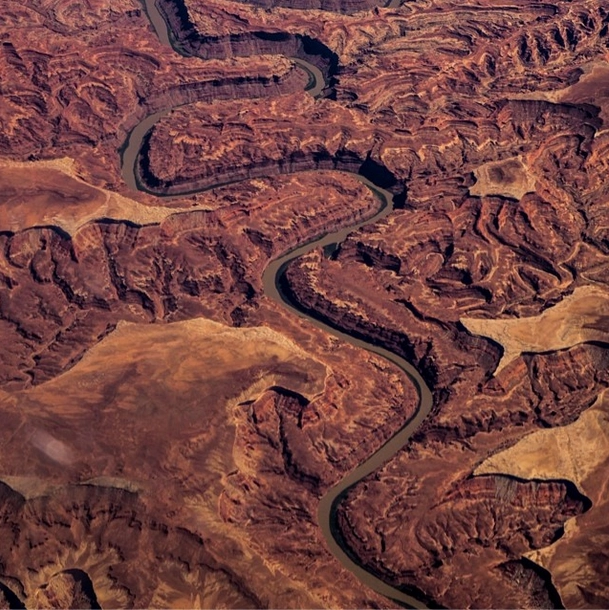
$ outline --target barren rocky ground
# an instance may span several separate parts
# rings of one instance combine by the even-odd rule
[[[607,161],[609,142],[609,11],[600,0],[545,1],[357,0],[158,0],[157,9],[169,28],[169,45],[151,23],[153,1],[0,0],[0,580],[0,607],[392,607],[395,602],[371,590],[333,556],[319,525],[318,504],[325,494],[404,426],[420,407],[416,381],[389,361],[314,325],[314,319],[408,359],[419,371],[434,396],[431,412],[403,447],[336,501],[333,523],[343,550],[367,572],[434,607],[606,607],[609,603],[607,488],[609,241]],[[374,217],[381,202],[356,174],[393,193],[395,205],[384,218],[351,232],[336,248],[311,250],[289,263],[280,287],[305,318],[265,295],[263,273],[270,261],[322,235]],[[125,164],[134,127],[155,116],[137,151],[131,183]],[[317,77],[324,79],[315,98],[303,90]]]

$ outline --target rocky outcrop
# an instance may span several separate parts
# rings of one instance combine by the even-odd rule
[[[262,274],[270,259],[328,231],[370,217],[379,204],[365,187],[335,170],[356,171],[399,196],[391,215],[350,235],[342,243],[293,261],[282,280],[292,302],[329,324],[406,356],[419,367],[435,394],[432,412],[406,445],[378,471],[350,489],[333,516],[351,556],[370,571],[436,605],[537,607],[606,605],[606,509],[597,491],[607,488],[606,449],[599,439],[606,418],[593,407],[609,384],[604,287],[608,284],[609,225],[606,221],[609,97],[606,91],[609,12],[596,0],[563,3],[418,1],[385,8],[361,0],[316,1],[312,8],[217,0],[160,2],[173,32],[174,49],[159,42],[139,3],[9,2],[2,14],[0,137],[3,191],[0,195],[0,446],[0,516],[0,602],[5,605],[163,606],[379,607],[387,604],[332,560],[316,522],[319,497],[411,418],[417,400],[412,383],[389,363],[330,336],[263,296]],[[154,124],[139,159],[140,179],[151,191],[126,193],[117,152],[133,127],[147,115],[179,106]],[[556,428],[570,441],[585,439],[594,456],[594,472],[580,489],[582,451],[559,452],[551,441],[544,471],[533,459],[539,439]],[[306,59],[323,72],[328,86],[319,100],[303,93],[309,76],[286,57]],[[563,338],[552,315],[592,286],[599,292],[558,320]],[[517,451],[520,474],[496,471],[504,451]],[[509,320],[517,336],[512,342],[495,330]],[[221,331],[207,334],[204,317],[224,324]],[[32,160],[74,158],[53,167]]]
[[[224,185],[256,178],[318,170],[333,170],[358,174],[367,177],[375,173],[366,171],[366,159],[349,150],[338,150],[333,154],[323,149],[310,153],[296,150],[276,160],[259,160],[250,165],[243,165],[236,169],[226,165],[218,168],[209,163],[202,168],[207,175],[188,178],[177,177],[173,180],[161,180],[155,175],[151,161],[151,141],[155,134],[150,133],[145,140],[139,156],[138,179],[147,192],[160,196],[172,196],[196,192]],[[404,190],[389,172],[385,171],[387,178],[386,187],[397,191],[398,197],[403,197]]]
[[[292,0],[237,0],[260,8],[271,9],[277,7],[300,10],[321,10],[348,14],[363,10],[371,9],[381,5],[378,0],[298,0],[295,2]]]
[[[306,79],[300,70],[292,68],[286,74],[267,77],[257,77],[241,76],[233,78],[218,79],[190,84],[175,85],[163,91],[158,91],[143,102],[147,112],[151,113],[197,102],[210,103],[216,101],[250,98],[255,99],[302,92],[306,84]]]
[[[425,516],[418,519],[415,529],[400,524],[394,508],[383,517],[402,533],[407,529],[413,531],[416,537],[410,547],[408,560],[404,562],[395,539],[374,534],[375,524],[368,521],[372,507],[370,496],[383,487],[373,480],[351,492],[338,513],[338,524],[345,543],[357,557],[361,558],[371,571],[398,586],[408,586],[412,581],[413,574],[417,574],[417,588],[424,582],[423,591],[438,592],[442,589],[432,582],[439,574],[451,583],[450,589],[442,593],[443,602],[450,607],[457,607],[473,595],[486,607],[492,598],[502,592],[505,607],[528,607],[536,596],[550,601],[553,591],[537,578],[530,578],[526,588],[520,582],[516,588],[506,575],[504,566],[516,563],[524,550],[545,546],[559,536],[566,520],[588,508],[585,500],[570,486],[557,482],[524,482],[504,477],[485,477],[455,481],[450,493],[437,505],[428,508]],[[458,563],[467,560],[474,570],[488,570],[487,585],[493,589],[487,593],[480,585],[461,583],[450,576]],[[403,492],[411,498],[399,500],[400,508],[414,500],[414,490],[407,484]],[[502,556],[507,559],[498,570],[493,558]]]
[[[321,106],[308,97],[300,95],[286,95],[275,100],[270,117],[268,103],[262,99],[209,105],[199,104],[178,109],[169,116],[161,118],[145,138],[138,159],[138,178],[143,188],[158,195],[177,195],[211,188],[216,185],[241,181],[264,176],[273,176],[311,170],[334,170],[358,173],[373,183],[394,193],[397,206],[404,202],[405,190],[403,182],[383,165],[375,145],[374,133],[371,129],[356,139],[350,135],[362,118],[357,112],[344,110],[340,113],[332,103]],[[268,141],[268,147],[259,144],[269,138],[268,124],[283,107],[301,115],[303,126],[296,126],[287,119],[277,124],[273,139]],[[225,140],[216,141],[219,129],[224,133]],[[309,113],[314,114],[305,129],[304,125]],[[178,131],[189,136],[175,136]]]
[[[69,569],[55,575],[35,592],[34,607],[39,608],[78,608],[97,609],[101,608],[97,600],[93,586],[89,577],[84,571],[76,569]]]

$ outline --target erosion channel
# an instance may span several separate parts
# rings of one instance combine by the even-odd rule
[[[426,607],[420,600],[384,582],[363,568],[344,545],[336,521],[336,508],[351,487],[373,472],[389,459],[404,445],[430,412],[432,405],[431,391],[417,370],[403,358],[381,347],[354,337],[315,318],[314,312],[305,312],[282,291],[282,279],[287,265],[293,260],[316,248],[325,247],[332,249],[351,232],[385,217],[393,211],[395,196],[359,174],[351,174],[373,191],[379,202],[379,208],[375,215],[363,221],[324,235],[298,247],[271,262],[267,267],[263,276],[264,291],[266,295],[323,330],[354,345],[379,355],[401,368],[410,378],[418,390],[420,402],[415,416],[380,448],[321,498],[318,513],[318,521],[331,551],[361,582],[381,594],[402,605],[418,608]],[[132,130],[122,151],[123,177],[131,188],[150,192],[137,177],[137,160],[145,138],[156,122],[172,109],[167,109],[148,116]],[[146,11],[159,38],[165,44],[171,44],[177,37],[167,30],[166,23],[152,0],[145,0]],[[320,93],[325,85],[321,71],[315,66],[299,58],[292,59],[308,73],[310,81],[306,89],[313,97]],[[225,181],[200,190],[205,190],[226,184]]]

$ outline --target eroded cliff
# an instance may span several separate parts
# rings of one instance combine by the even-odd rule
[[[604,606],[609,588],[603,562],[607,525],[601,492],[607,486],[603,391],[607,386],[606,316],[608,232],[606,217],[608,10],[597,0],[564,3],[427,1],[396,3],[345,2],[284,3],[162,0],[158,6],[167,21],[173,48],[159,40],[147,17],[150,3],[2,2],[2,66],[0,238],[0,412],[2,416],[0,603],[15,606],[378,607],[392,603],[364,587],[330,555],[316,520],[319,498],[408,421],[418,405],[415,386],[399,368],[316,328],[265,296],[261,274],[272,259],[323,234],[373,216],[381,203],[371,190],[341,170],[358,173],[395,194],[396,207],[385,219],[351,234],[340,245],[293,260],[280,283],[289,298],[316,319],[406,357],[416,365],[434,393],[433,411],[410,440],[385,466],[349,490],[336,509],[337,532],[349,554],[373,574],[434,604],[464,607]],[[128,137],[142,120],[158,112],[137,156],[138,192],[124,181]],[[317,100],[302,91],[316,77],[289,57],[309,61],[325,79]],[[562,451],[579,437],[595,451],[593,469],[583,450]]]

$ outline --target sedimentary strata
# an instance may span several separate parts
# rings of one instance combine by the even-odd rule
[[[524,479],[546,480],[553,477],[571,481],[589,498],[594,510],[566,522],[564,534],[551,545],[529,553],[529,557],[549,571],[560,584],[561,597],[566,607],[592,606],[603,606],[607,604],[607,596],[604,584],[605,565],[603,559],[607,542],[607,526],[603,515],[606,511],[606,471],[609,448],[607,444],[607,413],[606,394],[602,393],[592,406],[575,421],[565,427],[537,431],[527,436],[510,448],[491,457],[477,468],[476,474],[503,472]]]
[[[290,0],[236,0],[238,1],[258,7],[268,9],[281,7],[282,8],[304,10],[320,10],[344,13],[351,13],[376,7],[383,5],[377,0],[298,0],[294,1]]]
[[[374,131],[366,126],[367,120],[358,110],[342,110],[332,103],[316,103],[312,98],[295,94],[282,96],[273,101],[253,100],[208,105],[200,103],[181,108],[158,121],[144,142],[138,161],[138,176],[144,188],[159,195],[177,195],[207,188],[215,184],[316,169],[347,171],[371,178],[376,184],[393,190],[399,195],[403,195],[404,188],[390,172],[372,158],[370,151],[375,148]],[[274,139],[261,148],[260,143],[268,138],[270,123],[273,127]],[[299,117],[302,127],[294,126],[294,115]],[[199,163],[200,158],[207,161],[203,164]]]
[[[47,383],[3,396],[1,406],[4,419],[2,477],[3,543],[0,556],[6,575],[19,580],[23,589],[22,601],[44,603],[75,568],[87,573],[101,607],[146,606],[290,605],[315,607],[346,603],[340,588],[354,584],[327,578],[325,567],[329,558],[315,524],[316,491],[377,447],[382,438],[369,439],[367,430],[383,420],[388,435],[415,405],[415,394],[407,379],[379,359],[362,358],[362,352],[348,347],[348,355],[313,329],[300,328],[300,343],[314,348],[308,353],[287,337],[266,327],[235,329],[203,319],[160,325],[122,323],[69,371]],[[347,356],[361,367],[357,388],[334,369]],[[296,577],[306,567],[317,592],[312,591]],[[345,430],[335,411],[349,413],[352,428]],[[294,553],[313,537],[318,541],[308,554]],[[77,590],[73,585],[60,607],[73,605]],[[350,392],[355,390],[368,407],[351,405]],[[316,444],[322,427],[327,444],[321,455]],[[392,391],[380,391],[371,384],[372,378]],[[281,573],[270,574],[277,562],[281,562]],[[272,532],[291,529],[279,538]],[[297,514],[300,528],[291,528]],[[379,411],[377,399],[387,405]],[[365,596],[357,604],[370,604]]]
[[[335,169],[357,172],[395,193],[397,206],[388,217],[351,235],[336,248],[313,252],[289,264],[281,286],[302,311],[412,360],[434,392],[433,412],[409,442],[384,467],[349,490],[335,514],[340,538],[351,556],[377,576],[437,605],[488,607],[604,606],[608,597],[602,557],[607,526],[601,492],[607,485],[603,393],[608,385],[605,314],[609,228],[607,220],[607,51],[609,12],[596,0],[562,3],[429,1],[382,7],[366,2],[319,2],[294,8],[225,0],[160,2],[174,48],[161,44],[140,3],[5,2],[2,6],[2,104],[0,235],[0,406],[3,422],[0,602],[16,605],[202,606],[383,606],[391,603],[368,590],[331,558],[315,519],[319,497],[403,426],[417,407],[414,387],[404,374],[387,362],[321,332],[263,296],[262,273],[271,259],[322,234],[372,216],[380,203],[362,184]],[[131,191],[123,180],[120,154],[133,127],[155,112],[164,112],[146,137],[137,162],[140,191]],[[316,101],[303,92],[311,76],[288,57],[308,60],[322,72],[325,87]],[[560,447],[585,438],[595,454],[594,465],[576,445],[561,462]],[[541,450],[553,457],[542,469],[538,457]]]

